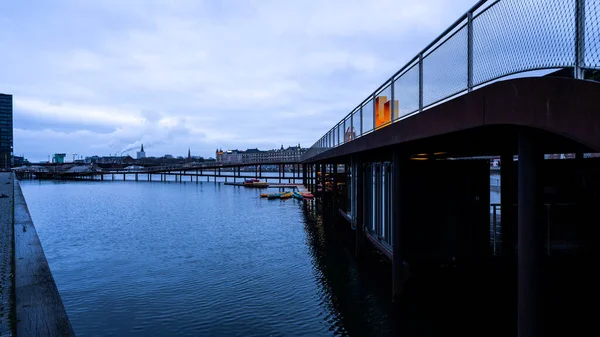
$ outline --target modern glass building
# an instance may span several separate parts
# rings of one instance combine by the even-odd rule
[[[12,95],[9,95],[0,93],[0,169],[10,169],[13,152],[13,112]]]

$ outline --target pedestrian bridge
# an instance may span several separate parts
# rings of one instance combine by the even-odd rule
[[[447,113],[426,124],[420,121],[425,118],[412,117],[461,96],[478,90],[498,81],[519,77],[538,77],[562,70],[562,74],[569,73],[573,79],[582,80],[595,75],[600,66],[600,2],[590,0],[538,0],[530,1],[508,0],[494,1],[488,0],[479,2],[368,96],[311,146],[302,159],[306,161],[314,161],[320,154],[356,141],[371,134],[377,134],[394,123],[405,123],[407,128],[415,127],[415,121],[419,121],[419,130],[414,131],[424,137],[428,137],[473,127],[474,118],[465,121],[465,113],[475,110],[473,106],[446,106]],[[578,94],[586,94],[582,84],[578,84],[578,88],[569,88],[577,82],[559,82],[545,76],[546,80],[520,82],[518,90],[506,85],[495,101],[487,100],[492,106],[514,93],[514,97],[524,100],[534,96],[543,102],[544,96],[555,97],[556,92],[567,88],[569,92],[561,92],[561,97],[566,100],[576,100]],[[512,110],[504,110],[504,116],[493,121],[485,120],[481,123],[511,123],[510,117],[521,118],[514,124],[540,127],[539,123],[528,123],[527,118],[515,115]],[[414,140],[410,132],[388,134],[384,143],[377,141],[368,147],[388,146],[392,137],[396,143]],[[580,114],[586,114],[585,108],[580,101]],[[559,128],[550,128],[551,132],[562,133]],[[588,122],[581,118],[581,125]]]
[[[479,307],[480,316],[457,317],[462,327],[482,321],[503,331],[500,335],[534,336],[583,334],[593,321],[585,308],[587,295],[599,281],[586,266],[599,258],[597,242],[596,212],[600,207],[600,161],[584,154],[600,152],[600,75],[600,0],[489,0],[479,2],[363,100],[312,145],[302,158],[309,189],[355,228],[357,255],[364,240],[391,258],[394,299],[401,301],[420,288],[413,283],[405,285],[408,264],[414,283],[435,285],[440,275],[467,275],[456,283],[472,282],[471,290],[480,300],[467,303],[466,297],[457,297],[462,306]],[[500,157],[500,204],[490,204],[490,165],[485,156]],[[575,160],[544,160],[544,154],[575,153]],[[490,268],[494,269],[492,281],[472,281]],[[416,296],[419,300],[435,289],[422,286],[424,290]],[[454,302],[442,311],[449,315],[456,309]],[[457,267],[451,272],[442,271],[449,266]]]

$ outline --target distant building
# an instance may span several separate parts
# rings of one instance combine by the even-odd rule
[[[102,157],[98,156],[86,157],[85,159],[85,163],[96,164],[112,164],[127,165],[131,165],[135,163],[135,161],[131,156],[127,155],[128,156],[104,156]]]
[[[146,155],[144,149],[143,144],[141,145],[141,149],[138,153],[137,151],[137,159],[141,159],[146,158]]]
[[[64,160],[66,156],[66,153],[56,153],[53,155],[52,162],[53,163],[64,163]]]
[[[6,169],[10,168],[13,154],[13,112],[12,95],[4,94],[0,94],[0,169]]]
[[[299,161],[302,155],[306,152],[307,148],[301,148],[300,144],[297,146],[289,146],[285,149],[282,144],[281,149],[276,149],[264,151],[259,150],[256,148],[252,149],[248,149],[244,151],[240,150],[230,150],[224,151],[221,149],[217,149],[216,154],[216,161],[223,164],[234,163],[251,163],[256,162],[265,163],[274,162],[272,163],[281,162],[292,162]]]
[[[29,161],[22,156],[13,156],[13,164],[12,162],[13,167],[19,167],[25,165],[29,165]]]

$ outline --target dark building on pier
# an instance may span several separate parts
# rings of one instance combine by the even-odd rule
[[[10,168],[12,159],[13,149],[13,114],[12,95],[4,94],[0,93],[0,169],[5,169]]]

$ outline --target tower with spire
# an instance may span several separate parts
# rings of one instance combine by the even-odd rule
[[[192,149],[188,148],[188,153],[187,157],[188,161],[191,161],[191,150]]]
[[[143,144],[141,144],[141,149],[138,153],[137,151],[137,159],[141,159],[146,158],[146,153],[145,155]]]

